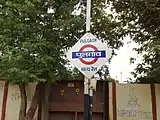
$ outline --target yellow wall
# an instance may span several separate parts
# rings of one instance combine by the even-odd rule
[[[20,105],[20,97],[19,90],[18,86],[14,85],[9,85],[8,90],[7,104],[6,109],[6,120],[18,120],[18,117]]]
[[[117,84],[117,120],[152,120],[152,109],[151,96],[150,85],[132,84]]]
[[[2,113],[1,114],[2,110],[2,106],[3,94],[5,82],[1,81],[0,82],[0,117]]]
[[[155,86],[156,90],[155,88],[156,94],[156,98],[157,112],[157,120],[160,120],[160,84],[156,84]]]
[[[18,120],[18,119],[20,104],[21,100],[20,102],[20,91],[18,86],[16,85],[12,85],[10,84],[8,88],[8,96],[7,100],[6,113],[6,119],[4,120]],[[27,103],[28,101],[27,107],[28,105],[27,110],[30,105],[31,100],[34,92],[33,92],[35,89],[35,85],[33,84],[28,84],[26,87],[28,99]],[[34,118],[33,120],[36,120],[36,114]]]

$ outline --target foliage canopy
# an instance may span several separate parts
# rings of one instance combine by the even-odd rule
[[[45,81],[50,81],[69,77],[70,71],[64,66],[68,63],[65,58],[65,51],[70,47],[74,45],[77,40],[75,37],[80,38],[85,32],[85,8],[84,10],[85,3],[80,2],[79,8],[75,8],[79,3],[79,1],[73,0],[47,0],[13,0],[11,1],[1,0],[0,5],[0,53],[1,51],[0,60],[0,77],[3,77],[11,82],[16,83],[38,82]],[[105,13],[104,10],[106,6],[105,4],[105,0],[93,0],[92,5],[92,32],[96,34],[99,39],[103,40],[107,40],[109,45],[113,47],[113,48],[117,48],[122,45],[121,41],[118,39],[123,35],[117,32],[117,26],[121,26],[119,23],[115,22],[112,16]],[[76,9],[81,11],[79,15],[72,14]]]
[[[136,69],[133,73],[134,77],[136,77],[138,82],[160,82],[159,75],[160,77],[160,23],[160,1],[158,0],[108,0],[108,1],[112,6],[112,10],[115,10],[118,15],[117,16],[118,21],[120,22],[125,30],[124,34],[126,35],[130,35],[132,39],[136,42],[140,44],[140,48],[135,49],[139,54],[143,53],[143,59],[144,57],[142,64],[139,64]]]

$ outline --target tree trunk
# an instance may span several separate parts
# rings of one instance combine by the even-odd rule
[[[26,115],[27,103],[27,97],[26,93],[25,84],[19,84],[20,94],[21,100],[21,104],[19,112],[19,116],[18,120],[23,120]]]
[[[42,98],[43,93],[42,95],[44,89],[45,83],[40,83],[38,84],[37,84],[35,92],[31,103],[30,108],[29,108],[27,113],[26,114],[26,115],[23,120],[32,120],[33,118],[39,103],[40,103],[40,102]]]
[[[49,111],[48,113],[49,107],[49,101],[48,100],[50,95],[51,89],[51,83],[47,82],[46,81],[45,88],[42,102],[42,120],[48,120],[49,118],[48,119],[49,115]]]

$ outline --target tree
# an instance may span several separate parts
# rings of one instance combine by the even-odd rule
[[[79,1],[73,0],[47,0],[14,0],[10,1],[2,0],[0,3],[0,53],[0,77],[3,77],[7,81],[19,85],[21,97],[21,105],[20,109],[19,120],[32,120],[33,117],[39,103],[42,99],[42,94],[45,88],[45,82],[55,82],[56,80],[63,79],[70,76],[71,71],[68,71],[66,66],[67,62],[65,58],[65,51],[70,47],[78,41],[74,37],[80,38],[85,32],[85,16],[84,11],[85,3],[82,3],[79,8],[74,7],[79,4]],[[113,48],[117,48],[122,45],[120,40],[121,34],[114,32],[118,30],[117,29],[118,23],[114,21],[112,16],[107,14],[104,12],[105,4],[105,0],[95,0],[91,3],[93,4],[92,13],[92,30],[97,36],[99,38],[103,40],[107,40],[109,45]],[[30,82],[36,82],[38,83],[30,106],[27,112],[26,110],[27,103],[27,99],[25,88],[25,84]],[[72,14],[75,9],[82,10],[80,14],[76,15]]]
[[[143,82],[147,83],[154,82],[160,82],[159,78],[160,74],[160,23],[160,4],[159,0],[112,0],[108,0],[108,1],[112,6],[112,10],[115,10],[117,14],[117,19],[121,24],[125,30],[124,34],[126,35],[130,35],[132,39],[136,42],[140,44],[140,47],[135,49],[138,53],[143,55],[143,62],[139,64],[133,73],[134,77],[137,78],[137,82]]]

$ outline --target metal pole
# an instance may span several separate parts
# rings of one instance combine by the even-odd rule
[[[89,105],[90,103],[89,110],[89,120],[92,120],[92,113],[93,101],[93,89],[91,87],[89,90],[89,98],[90,96],[89,101]]]
[[[90,25],[91,21],[90,23],[91,16],[90,18],[91,14],[91,0],[87,0],[87,7],[86,20],[86,32],[90,32]]]
[[[90,107],[90,103],[89,90],[89,80],[86,78],[85,77],[84,84],[84,120],[89,120],[90,112],[89,114],[90,109],[89,111]],[[87,0],[87,4],[86,19],[86,32],[90,32],[90,22],[91,8],[91,0]]]
[[[86,77],[84,80],[84,120],[90,120],[88,119],[89,117],[89,81]]]

